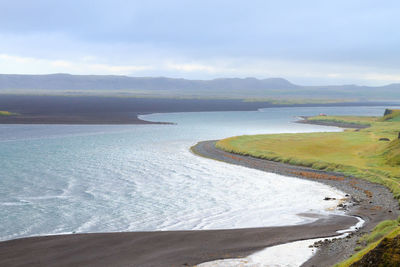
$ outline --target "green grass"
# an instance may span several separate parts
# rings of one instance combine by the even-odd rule
[[[309,167],[319,170],[340,172],[346,175],[357,177],[387,186],[391,191],[396,199],[400,200],[400,140],[398,136],[400,129],[400,110],[395,110],[392,114],[382,117],[331,116],[315,116],[308,120],[325,121],[369,125],[370,127],[358,130],[348,130],[341,132],[282,134],[258,135],[233,137],[221,140],[216,143],[217,147],[226,151],[289,164]],[[376,246],[382,238],[394,232],[400,233],[400,228],[397,221],[391,222],[381,222],[372,234],[359,241],[366,247],[352,257],[354,262]],[[387,138],[391,141],[380,141],[379,138]]]
[[[373,231],[369,234],[361,238],[360,241],[362,244],[361,246],[357,246],[357,253],[352,256],[348,259],[340,263],[335,265],[335,267],[347,267],[356,262],[362,259],[362,257],[370,251],[374,249],[384,238],[391,239],[399,235],[400,231],[399,222],[400,224],[400,217],[396,220],[390,220],[384,221],[377,225]]]
[[[18,114],[7,111],[0,111],[0,116],[9,116],[16,115]]]
[[[376,226],[373,231],[369,234],[365,234],[359,241],[364,244],[364,246],[368,245],[379,240],[389,233],[396,229],[398,225],[400,222],[400,218],[399,216],[398,220],[389,220],[383,221]]]

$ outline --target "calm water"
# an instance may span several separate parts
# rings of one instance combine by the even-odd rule
[[[0,125],[0,240],[36,235],[76,232],[130,231],[151,230],[236,228],[301,223],[304,219],[295,215],[301,212],[324,212],[329,204],[321,199],[328,195],[338,197],[342,194],[326,186],[311,182],[262,172],[198,157],[190,153],[189,148],[198,141],[244,134],[290,132],[339,131],[335,128],[291,123],[296,115],[312,115],[322,112],[330,114],[348,114],[381,115],[385,107],[366,107],[340,108],[285,108],[267,109],[251,112],[213,112],[157,114],[142,116],[145,120],[174,122],[178,125],[87,126],[55,125]]]

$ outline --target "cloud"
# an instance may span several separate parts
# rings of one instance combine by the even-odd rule
[[[185,72],[201,72],[212,73],[216,73],[221,72],[214,66],[196,63],[167,63],[165,66],[166,69],[172,71],[170,70],[175,70]]]
[[[2,54],[0,72],[7,73],[44,73],[67,72],[78,74],[116,74],[150,76],[166,76],[201,79],[232,76],[241,77],[254,76],[260,78],[280,76],[298,83],[312,84],[347,83],[381,84],[389,82],[398,82],[400,54],[400,38],[394,25],[400,25],[399,1],[387,0],[384,5],[373,0],[333,1],[306,0],[302,1],[269,1],[255,0],[250,2],[221,0],[185,1],[174,0],[160,1],[97,0],[95,5],[89,0],[52,1],[48,0],[16,0],[12,1],[0,1],[0,50]]]
[[[129,75],[133,73],[147,70],[151,70],[152,66],[142,65],[113,65],[97,63],[89,63],[85,60],[75,62],[64,60],[51,60],[38,58],[26,57],[4,54],[0,54],[0,73],[7,73],[11,74],[13,73],[36,74],[60,73],[83,74],[100,74]]]

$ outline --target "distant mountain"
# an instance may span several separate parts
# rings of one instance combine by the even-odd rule
[[[282,89],[295,88],[297,86],[282,78],[273,78],[260,80],[253,78],[247,78],[243,79],[235,78],[223,78],[211,80],[194,80],[178,79],[159,77],[135,77],[108,75],[80,75],[60,74],[38,75],[12,75],[0,74],[0,89],[31,89],[54,90],[89,90],[93,89],[100,90],[124,90],[128,89],[143,90],[190,90],[213,89],[242,89],[250,87],[256,89]]]
[[[296,85],[282,78],[257,79],[253,78],[222,78],[210,80],[194,80],[157,77],[134,77],[110,75],[80,75],[60,74],[38,75],[14,75],[0,74],[0,93],[21,93],[78,94],[118,94],[140,96],[164,96],[187,97],[214,97],[237,98],[303,98],[368,100],[400,100],[400,84],[394,84],[378,87],[372,87],[352,85],[324,86],[304,86]]]

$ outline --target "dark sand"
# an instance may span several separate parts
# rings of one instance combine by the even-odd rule
[[[239,111],[252,110],[257,110],[258,108],[271,106],[272,104],[256,102],[245,102],[238,100],[231,100],[171,99],[149,98],[117,97],[85,96],[53,96],[31,95],[0,95],[0,110],[4,110],[20,114],[16,116],[0,116],[0,124],[154,124],[154,122],[145,121],[138,119],[137,115],[152,113],[204,111],[226,111],[235,110]]]
[[[225,258],[242,257],[269,246],[292,241],[335,235],[337,230],[347,228],[358,221],[354,217],[342,216],[331,216],[333,217],[322,218],[315,222],[310,224],[285,227],[273,227],[227,230],[187,231],[143,232],[118,233],[81,234],[39,237],[12,240],[0,243],[0,266],[179,266],[192,265],[207,261]]]
[[[138,119],[137,115],[152,113],[179,112],[212,111],[245,111],[256,110],[260,108],[277,107],[284,107],[289,105],[276,105],[265,102],[245,102],[241,100],[223,99],[196,99],[146,98],[99,96],[88,96],[32,95],[14,95],[0,94],[0,110],[4,110],[20,114],[17,116],[0,116],[0,124],[154,124],[154,122],[149,122]],[[349,103],[317,104],[290,105],[293,107],[310,106],[372,106],[381,105],[384,103],[361,102]]]

